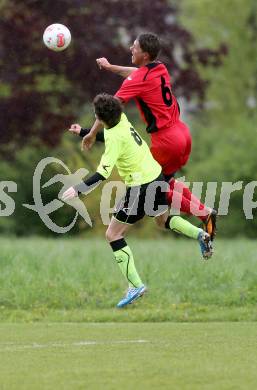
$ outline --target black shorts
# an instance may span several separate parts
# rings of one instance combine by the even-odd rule
[[[165,182],[162,174],[153,181],[149,183],[143,184],[139,186],[128,187],[125,196],[123,197],[115,208],[113,215],[118,221],[129,224],[133,224],[142,219],[146,215],[151,217],[155,217],[162,214],[168,210],[168,204],[166,198],[166,194],[169,190],[169,186]]]

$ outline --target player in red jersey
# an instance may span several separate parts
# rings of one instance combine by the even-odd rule
[[[180,119],[180,112],[178,103],[172,91],[171,86],[170,76],[166,67],[164,64],[156,60],[160,50],[160,43],[158,38],[155,34],[150,33],[146,34],[140,34],[133,44],[130,49],[132,54],[132,63],[138,67],[126,67],[110,64],[106,58],[98,58],[97,62],[100,69],[104,69],[123,76],[125,80],[115,96],[125,103],[134,98],[142,116],[147,125],[146,129],[151,135],[151,151],[153,156],[161,165],[166,179],[170,184],[170,191],[168,195],[168,200],[173,206],[190,215],[195,215],[203,221],[205,229],[210,235],[213,241],[216,228],[216,211],[209,208],[200,202],[200,200],[193,195],[185,184],[174,179],[175,173],[185,165],[189,158],[191,150],[191,137],[189,129]],[[95,141],[95,137],[101,126],[97,120],[89,133],[83,138],[83,147],[88,150]]]

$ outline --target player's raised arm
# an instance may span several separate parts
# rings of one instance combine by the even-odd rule
[[[96,59],[96,61],[99,67],[99,69],[102,69],[110,71],[123,77],[126,78],[133,72],[138,68],[134,67],[128,67],[116,65],[111,64],[105,57],[100,58]]]
[[[72,124],[69,129],[68,131],[74,134],[80,135],[81,129],[82,129],[80,125],[78,124]]]
[[[89,133],[85,136],[84,137],[82,141],[81,148],[82,151],[85,150],[87,151],[91,149],[91,148],[95,142],[98,131],[103,128],[103,126],[99,120],[97,118]]]
[[[72,124],[68,130],[68,131],[81,137],[82,138],[83,138],[89,134],[91,130],[90,128],[83,128],[78,124]],[[104,143],[104,135],[103,131],[100,131],[96,133],[96,141]]]

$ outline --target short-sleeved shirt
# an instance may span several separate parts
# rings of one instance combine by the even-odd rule
[[[161,174],[161,166],[154,159],[147,144],[139,135],[128,120],[125,114],[123,112],[120,122],[115,126],[108,129],[104,129],[105,145],[105,150],[97,170],[103,177],[108,178],[112,171],[114,166],[116,165],[120,176],[127,186],[141,185],[155,180]]]
[[[134,98],[145,122],[147,123],[147,132],[150,133],[156,132],[161,129],[169,128],[175,124],[179,119],[179,107],[176,98],[172,93],[170,76],[166,67],[162,62],[154,62],[145,66],[138,68],[127,77],[120,88],[115,95],[125,103],[131,99]]]

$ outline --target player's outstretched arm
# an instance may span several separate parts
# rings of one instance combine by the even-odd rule
[[[81,193],[86,194],[87,194],[97,187],[101,182],[105,180],[105,179],[106,178],[97,172],[91,176],[87,179],[79,184],[72,187],[70,187],[63,193],[62,198],[63,201],[69,201],[75,198],[81,194]]]
[[[125,78],[127,78],[131,73],[137,69],[136,67],[128,67],[110,64],[108,60],[104,57],[96,59],[96,61],[99,67],[99,69],[102,69],[110,71],[113,73],[117,74]]]

